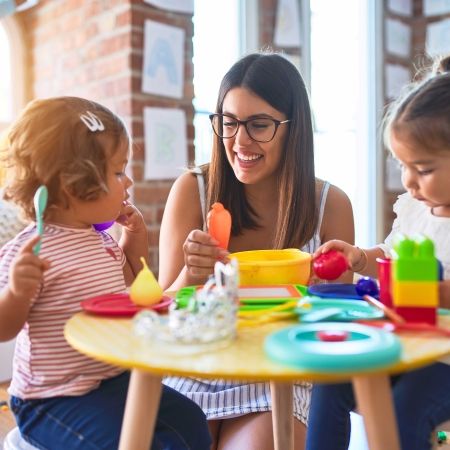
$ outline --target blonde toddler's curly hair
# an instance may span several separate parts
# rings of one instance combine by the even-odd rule
[[[12,126],[8,135],[7,148],[2,152],[7,170],[4,192],[4,198],[17,204],[22,210],[26,218],[32,220],[35,215],[33,200],[36,189],[41,185],[46,185],[49,192],[47,211],[56,206],[63,208],[68,208],[68,194],[85,201],[96,200],[107,191],[107,162],[123,142],[130,146],[130,137],[122,120],[110,110],[95,102],[75,97],[57,97],[45,99],[38,99],[29,103]],[[94,114],[101,122],[105,128],[92,131],[80,117],[89,113]]]

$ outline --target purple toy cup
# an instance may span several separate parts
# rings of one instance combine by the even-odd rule
[[[103,231],[111,227],[115,222],[116,221],[110,221],[106,222],[95,224],[93,226],[95,230],[99,231]]]
[[[376,259],[378,266],[378,277],[380,288],[379,296],[379,300],[386,306],[392,308],[393,304],[391,292],[391,259],[385,258],[378,258]]]

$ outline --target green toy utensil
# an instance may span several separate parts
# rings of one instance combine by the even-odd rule
[[[48,191],[45,185],[41,185],[36,191],[34,198],[34,205],[36,217],[37,231],[38,235],[42,237],[44,228],[44,222],[43,220],[44,216],[44,212],[46,208],[48,199]],[[38,255],[40,251],[42,238],[36,243],[36,244],[33,248],[33,254]]]

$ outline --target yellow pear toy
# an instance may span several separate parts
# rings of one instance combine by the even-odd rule
[[[159,302],[163,295],[163,291],[148,266],[145,260],[142,256],[140,259],[143,265],[143,267],[136,277],[130,288],[130,299],[136,304],[142,306],[148,306]]]

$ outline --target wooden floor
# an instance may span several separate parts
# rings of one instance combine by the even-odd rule
[[[12,412],[8,409],[6,410],[0,409],[0,449],[2,449],[4,440],[7,434],[10,430],[16,426],[14,418]],[[353,440],[350,444],[349,450],[367,450],[365,439],[361,440],[364,442],[359,441],[355,435]],[[10,382],[0,383],[0,401],[8,401],[9,397],[6,390]],[[364,436],[364,431],[363,426],[361,421],[361,425],[352,422],[352,432],[354,434],[353,427],[358,428],[358,426],[362,426],[362,433]],[[450,435],[450,422],[448,422],[444,428]],[[438,448],[450,448],[450,443]]]
[[[15,427],[15,421],[13,415],[9,409],[5,410],[4,411],[2,407],[0,410],[0,448],[3,448],[3,442],[7,434],[11,429]],[[8,387],[9,383],[0,383],[0,401],[8,401],[8,395],[6,391],[7,387]]]

